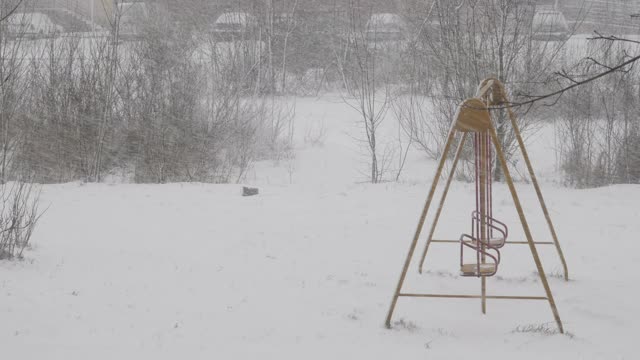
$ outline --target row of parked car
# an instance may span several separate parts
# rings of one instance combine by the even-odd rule
[[[535,13],[532,20],[532,36],[533,40],[546,41],[562,41],[567,40],[570,34],[570,30],[567,22],[562,12],[551,7],[539,7]],[[410,27],[400,15],[386,13],[384,14],[374,14],[369,20],[366,25],[366,34],[368,42],[400,41],[406,40],[411,32]]]
[[[410,25],[400,15],[391,13],[380,13],[373,14],[367,22],[365,28],[366,41],[373,42],[399,41],[408,40],[412,33]],[[532,21],[533,40],[548,41],[564,41],[570,36],[570,30],[567,22],[562,12],[552,7],[539,7],[534,14]],[[239,34],[249,32],[258,26],[257,18],[248,13],[240,12],[222,13],[216,20],[213,27],[214,32],[220,33]]]
[[[394,42],[408,40],[413,32],[402,16],[390,13],[379,13],[371,16],[365,27],[367,41],[372,43],[385,42]],[[532,22],[533,36],[535,40],[548,41],[559,41],[566,40],[569,35],[569,27],[565,18],[561,12],[551,7],[538,7],[533,17]],[[258,18],[246,12],[227,12],[219,15],[214,22],[209,30],[218,35],[224,40],[233,40],[234,38],[250,36],[259,26]],[[42,36],[63,31],[62,27],[56,24],[43,13],[35,12],[31,13],[15,13],[7,19],[9,33],[20,34],[28,36]],[[120,15],[120,34],[124,37],[134,38],[142,32],[143,25],[148,18],[153,17],[152,10],[145,2],[121,2],[118,6],[118,11]],[[279,21],[287,23],[284,27],[294,25],[294,19],[283,16],[277,16]]]
[[[407,22],[399,14],[385,13],[372,14],[365,27],[366,35],[368,42],[406,41],[412,32]],[[568,39],[570,32],[568,24],[562,12],[551,6],[538,6],[532,20],[533,40],[550,41],[562,41]],[[244,12],[227,12],[219,15],[212,25],[210,30],[224,38],[231,38],[245,36],[255,31],[259,25],[258,19],[250,13]],[[121,19],[121,34],[135,34],[140,32],[140,26],[150,13],[148,5],[142,2],[128,3],[120,3]],[[281,14],[276,17],[276,22],[285,27],[296,25],[289,14]]]

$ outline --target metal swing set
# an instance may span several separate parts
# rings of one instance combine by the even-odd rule
[[[481,299],[482,314],[486,314],[486,299],[517,300],[546,300],[549,304],[560,333],[564,333],[563,326],[537,250],[536,245],[554,245],[563,267],[564,277],[568,281],[568,271],[565,259],[546,205],[522,138],[515,115],[510,106],[503,83],[494,78],[487,78],[480,84],[475,98],[465,100],[459,107],[449,133],[424,207],[387,315],[385,325],[390,328],[394,310],[400,297]],[[478,277],[481,281],[481,291],[479,295],[471,294],[426,294],[403,292],[402,288],[418,242],[449,152],[456,138],[460,137],[450,170],[435,214],[419,264],[419,272],[422,273],[429,248],[432,243],[451,243],[460,245],[460,275],[464,277]],[[497,106],[506,110],[519,148],[521,152],[550,232],[553,241],[542,242],[534,241],[514,184],[489,111]],[[475,186],[475,209],[472,213],[470,234],[464,233],[456,240],[433,239],[433,236],[461,155],[468,135],[473,135]],[[545,296],[487,295],[486,279],[497,274],[501,258],[500,251],[507,244],[521,244],[528,245],[537,269],[537,273],[545,290]],[[493,217],[492,174],[494,152],[502,171],[525,234],[526,241],[515,241],[508,239],[509,234],[507,225]]]

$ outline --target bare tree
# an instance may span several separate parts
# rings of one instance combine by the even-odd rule
[[[112,120],[114,101],[114,92],[119,60],[120,26],[123,13],[126,9],[120,4],[124,3],[120,0],[114,0],[112,17],[110,19],[109,51],[107,60],[106,75],[106,89],[103,112],[98,134],[96,151],[92,167],[91,180],[97,182],[101,182],[103,156],[106,138],[109,126]]]
[[[532,21],[535,8],[533,3],[525,1],[481,0],[472,2],[461,2],[435,1],[418,13],[426,14],[416,29],[416,48],[422,50],[415,53],[426,57],[432,68],[430,72],[434,80],[427,88],[427,95],[431,96],[433,109],[428,118],[405,122],[404,126],[423,148],[426,142],[431,144],[428,154],[439,155],[438,141],[425,141],[431,137],[434,128],[442,133],[436,136],[444,138],[448,126],[421,125],[432,121],[448,124],[458,104],[465,99],[475,95],[476,87],[484,78],[495,77],[507,84],[514,95],[533,92],[548,80],[549,75],[563,66],[565,41],[536,41]],[[515,147],[515,138],[506,121],[504,111],[495,108],[497,133],[508,158],[513,154]],[[522,131],[526,133],[528,128],[536,125],[535,114],[531,108],[523,108],[518,117]],[[501,176],[499,166],[494,177],[499,180]],[[414,74],[423,70],[414,65]],[[414,93],[422,88],[415,87],[410,90]]]
[[[344,99],[345,103],[357,111],[363,131],[364,139],[359,139],[364,143],[369,159],[369,178],[372,183],[377,183],[381,181],[387,169],[389,153],[381,143],[379,129],[390,107],[391,91],[388,73],[381,71],[379,45],[375,40],[371,41],[371,35],[367,30],[367,21],[372,13],[359,0],[350,0],[348,23],[348,32],[340,50],[336,51],[338,67],[342,76],[347,95]]]
[[[34,184],[23,182],[16,182],[10,185],[6,184],[0,184],[0,260],[18,258],[22,258],[24,250],[28,247],[31,238],[39,220],[44,213],[39,208],[40,188]]]
[[[564,176],[565,182],[576,187],[600,186],[615,183],[637,183],[640,179],[639,167],[640,125],[635,114],[638,108],[636,100],[638,94],[637,83],[640,77],[637,67],[630,64],[609,73],[598,81],[583,82],[579,91],[566,91],[557,101],[560,106],[558,128],[559,135],[565,140],[561,142],[558,150]],[[588,54],[569,72],[562,74],[588,74],[601,69],[610,71],[619,65],[629,61],[629,51],[638,51],[638,45],[634,43],[613,41],[599,37],[597,41],[589,44],[587,50]],[[593,79],[596,75],[581,80]]]
[[[15,12],[24,3],[20,0],[1,2],[0,7],[0,153],[0,183],[4,184],[9,179],[9,169],[12,164],[18,147],[24,136],[24,131],[19,118],[26,99],[25,94],[27,88],[25,78],[25,66],[30,50],[23,40],[25,36],[26,28],[18,25],[28,21],[28,14]],[[14,20],[9,24],[10,17]]]
[[[0,259],[22,258],[24,250],[28,245],[36,225],[42,214],[38,207],[39,203],[40,189],[35,185],[21,180],[8,185],[13,157],[20,148],[20,143],[25,134],[25,128],[19,115],[24,108],[28,85],[25,79],[25,64],[27,52],[22,41],[24,33],[21,27],[9,29],[5,23],[10,16],[17,16],[16,10],[21,6],[23,0],[0,2],[0,116],[2,155],[0,174]],[[20,17],[19,22],[25,20]]]

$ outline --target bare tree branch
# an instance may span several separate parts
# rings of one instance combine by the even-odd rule
[[[640,55],[638,55],[605,71],[582,80],[578,81],[572,80],[572,84],[555,91],[542,95],[527,95],[532,99],[521,102],[512,102],[505,105],[492,107],[492,109],[498,109],[515,108],[535,103],[548,98],[561,95],[565,92],[575,88],[586,84],[606,76],[615,72],[619,71],[625,67],[634,63],[640,59]],[[521,93],[519,96],[523,96]]]
[[[12,15],[12,14],[16,12],[17,10],[21,5],[24,1],[25,0],[19,0],[17,4],[5,15],[1,18],[0,17],[0,22],[2,22]]]

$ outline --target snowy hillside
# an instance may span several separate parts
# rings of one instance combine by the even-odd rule
[[[434,163],[418,152],[411,153],[406,170],[398,183],[366,184],[364,158],[352,138],[360,136],[356,113],[337,96],[325,96],[319,99],[297,98],[295,159],[259,163],[251,170],[246,183],[260,188],[260,196],[242,198],[240,185],[172,184],[168,185],[70,184],[44,186],[42,202],[50,207],[40,223],[25,261],[0,262],[0,350],[7,359],[459,359],[469,357],[500,359],[636,359],[635,337],[640,330],[640,309],[635,268],[640,259],[640,186],[630,185],[584,190],[567,189],[556,184],[553,126],[549,126],[530,139],[530,149],[569,267],[570,282],[562,280],[560,263],[552,247],[538,247],[567,334],[556,334],[552,315],[547,302],[489,300],[487,316],[480,313],[480,300],[400,299],[391,330],[384,329],[383,322],[431,180]],[[419,276],[415,258],[405,286],[412,291],[479,293],[479,279],[458,277],[458,245],[434,244],[427,259],[427,272]],[[499,274],[487,280],[490,294],[544,295],[529,250],[521,245],[506,246]],[[455,238],[468,230],[468,216],[473,206],[473,184],[454,182],[436,236]],[[530,184],[517,184],[534,236],[541,241],[551,240]],[[505,184],[494,186],[495,215],[509,224],[513,239],[524,238]]]

